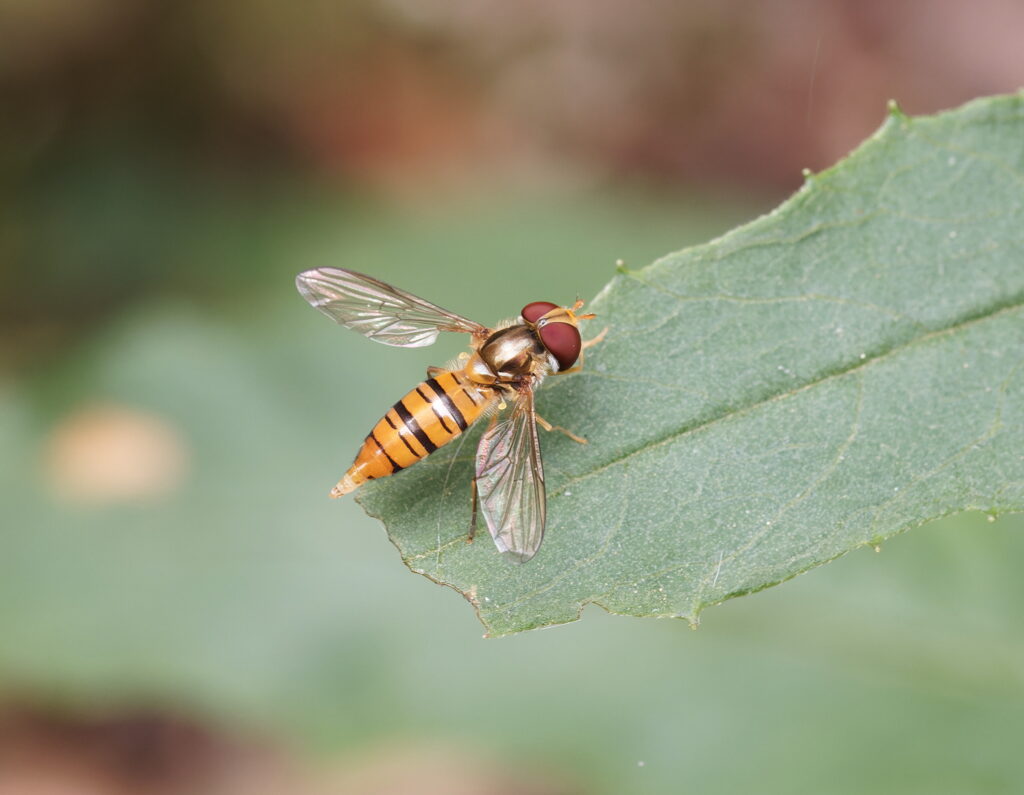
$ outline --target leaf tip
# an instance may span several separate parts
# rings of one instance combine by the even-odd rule
[[[618,257],[615,262],[616,272],[627,276],[630,272],[623,259]]]

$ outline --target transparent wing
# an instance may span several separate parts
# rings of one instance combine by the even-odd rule
[[[510,416],[487,431],[479,443],[476,460],[476,485],[478,490],[479,508],[498,549],[512,562],[521,563],[533,558],[541,544],[545,528],[546,500],[543,471],[536,426],[532,388],[524,388]]]
[[[486,330],[483,326],[371,277],[349,270],[330,268],[318,268],[300,273],[296,278],[296,285],[301,295],[312,305],[337,322],[378,342],[399,347],[420,347],[433,344],[440,331],[479,333]]]

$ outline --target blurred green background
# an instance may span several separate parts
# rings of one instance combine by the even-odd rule
[[[581,623],[489,642],[461,597],[407,571],[382,530],[351,502],[325,498],[370,426],[424,371],[458,352],[458,339],[421,352],[386,349],[331,325],[294,293],[293,274],[321,264],[359,268],[485,323],[514,314],[526,301],[592,298],[621,258],[634,268],[756,216],[799,185],[801,167],[824,168],[875,129],[891,96],[910,113],[927,113],[1024,84],[1024,9],[1014,0],[877,2],[788,0],[626,4],[411,0],[285,3],[229,0],[4,0],[0,6],[0,792],[447,793],[1019,792],[1024,786],[1024,597],[1021,518],[954,517],[707,613],[698,633],[681,622],[625,620],[588,608]]]

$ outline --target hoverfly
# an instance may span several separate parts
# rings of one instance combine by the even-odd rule
[[[479,441],[476,455],[469,540],[473,538],[479,508],[497,547],[511,562],[522,563],[535,556],[543,538],[546,518],[546,498],[537,423],[548,430],[560,430],[583,444],[585,440],[546,422],[535,413],[534,392],[547,375],[572,372],[585,347],[600,341],[604,334],[583,344],[577,322],[595,315],[577,313],[584,303],[578,300],[570,308],[539,300],[526,305],[517,319],[489,328],[366,275],[345,269],[320,268],[302,272],[295,278],[298,290],[310,304],[337,322],[385,345],[410,348],[431,345],[442,331],[469,333],[472,352],[445,368],[428,367],[427,378],[396,403],[370,431],[352,465],[330,493],[332,497],[344,496],[366,481],[391,475],[417,462],[462,433],[481,416],[491,415],[491,423]],[[510,404],[511,412],[499,422],[498,413]]]

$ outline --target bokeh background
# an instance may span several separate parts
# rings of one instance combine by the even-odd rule
[[[1024,520],[958,516],[845,558],[779,587],[709,610],[698,633],[681,622],[614,618],[592,607],[577,624],[489,642],[461,597],[406,571],[383,531],[351,502],[325,499],[370,424],[423,370],[457,352],[457,339],[425,352],[384,349],[332,326],[297,297],[294,272],[326,263],[364,270],[487,323],[531,301],[593,297],[621,258],[634,268],[766,211],[800,184],[802,168],[824,169],[878,127],[890,97],[910,113],[928,113],[1024,85],[1024,7],[1016,0],[650,0],[644,3],[525,0],[0,0],[0,793],[527,793],[1011,793],[1024,789],[1024,632]]]

